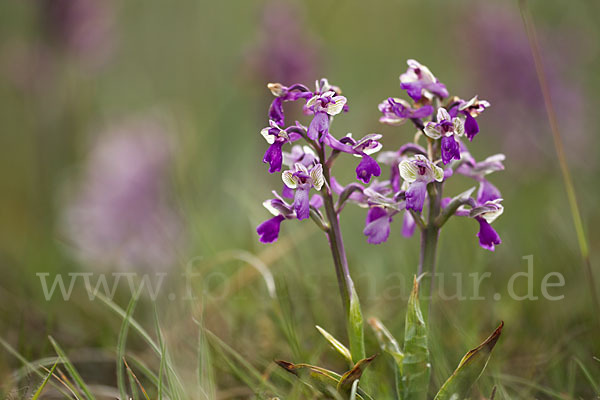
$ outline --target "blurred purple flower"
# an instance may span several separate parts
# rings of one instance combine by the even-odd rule
[[[181,242],[182,232],[181,221],[169,205],[165,197],[168,192],[168,168],[172,158],[170,138],[159,124],[151,120],[134,120],[118,126],[101,134],[96,140],[83,171],[80,181],[74,185],[64,209],[64,232],[79,257],[86,262],[111,269],[145,268],[159,270],[172,266],[176,261],[176,252]]]
[[[318,40],[311,35],[303,17],[303,9],[299,6],[284,2],[272,0],[265,4],[260,23],[260,30],[254,46],[247,51],[246,62],[253,76],[262,82],[275,80],[281,82],[304,82],[311,81],[316,74],[315,66],[320,64],[320,48]]]
[[[40,6],[41,20],[51,40],[85,63],[91,66],[102,65],[109,57],[113,49],[114,41],[112,34],[114,22],[110,2],[94,0],[38,0]]]
[[[548,126],[546,113],[528,41],[518,9],[490,2],[478,2],[476,6],[469,6],[467,22],[460,24],[460,40],[468,40],[469,46],[460,46],[465,62],[472,73],[471,80],[473,86],[493,99],[495,106],[487,117],[497,134],[493,135],[501,141],[505,152],[510,154],[511,160],[534,166],[540,166],[540,158],[546,152],[548,161],[555,158]],[[582,156],[590,147],[586,127],[586,100],[581,87],[574,78],[582,68],[588,52],[584,47],[587,41],[578,39],[559,26],[548,29],[538,25],[538,35],[546,63],[544,65],[554,106],[559,113],[558,119],[565,135],[565,147],[568,152],[578,155],[575,161],[587,158]]]

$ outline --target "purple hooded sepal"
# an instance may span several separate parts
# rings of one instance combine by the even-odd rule
[[[259,235],[260,242],[265,243],[271,243],[277,240],[279,235],[281,222],[285,219],[281,214],[270,219],[265,221],[258,226],[256,230]]]
[[[493,251],[495,250],[495,245],[501,244],[502,242],[498,234],[492,227],[484,218],[480,217],[474,218],[479,222],[480,228],[479,232],[476,234],[479,239],[479,243],[481,247],[488,250]]]
[[[310,205],[309,194],[311,186],[310,184],[304,184],[298,186],[295,192],[293,207],[296,213],[298,221],[309,218],[310,214]]]
[[[381,169],[377,162],[371,157],[365,154],[364,154],[361,161],[356,169],[356,175],[357,179],[365,183],[369,183],[372,175],[378,177],[381,173]]]
[[[329,115],[325,112],[317,112],[311,122],[308,129],[307,134],[308,137],[313,140],[317,140],[327,134],[329,130]]]
[[[444,136],[441,140],[441,150],[442,160],[445,165],[449,163],[452,159],[460,160],[460,147],[459,143],[455,140],[453,136]]]
[[[421,81],[411,82],[401,83],[400,88],[407,91],[407,94],[416,102],[420,101],[422,96],[422,91],[427,90],[432,93],[442,98],[448,97],[449,94],[444,84],[439,82],[431,83],[425,83]]]
[[[481,179],[477,197],[477,202],[480,204],[485,204],[486,202],[495,200],[501,198],[502,196],[498,188],[485,179]]]
[[[369,208],[366,219],[366,225],[363,232],[367,237],[367,242],[371,244],[379,244],[385,242],[389,236],[390,232],[390,224],[392,219],[384,208],[378,207]]]
[[[282,147],[284,142],[280,141],[276,141],[269,146],[265,153],[263,158],[263,162],[269,164],[269,173],[273,173],[276,172],[281,171],[283,157],[282,152]]]
[[[272,102],[269,108],[268,114],[269,120],[273,121],[278,125],[283,126],[285,121],[284,113],[283,108],[283,98],[277,96]]]
[[[464,122],[465,133],[470,142],[471,141],[472,141],[475,136],[479,131],[479,127],[477,122],[475,118],[468,113],[465,113],[466,117],[465,124]]]
[[[422,212],[423,207],[427,190],[427,183],[420,181],[415,181],[409,185],[405,195],[406,197],[406,208],[409,210],[413,210],[419,213]]]

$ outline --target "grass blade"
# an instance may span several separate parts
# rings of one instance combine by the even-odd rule
[[[151,347],[153,351],[157,354],[159,358],[163,357],[162,349],[152,338],[148,333],[132,316],[129,320],[129,324]],[[126,312],[119,306],[111,300],[106,297],[99,292],[96,297],[105,303],[112,310],[117,314],[123,318],[127,317],[126,316]],[[171,371],[175,377],[178,376],[174,373],[174,369],[171,363],[167,359],[166,369]],[[180,392],[183,391],[183,386],[179,380],[177,383],[177,388]]]
[[[578,365],[584,374],[586,378],[592,387],[596,395],[600,396],[600,387],[597,382],[592,376],[590,372],[588,370],[579,359],[575,358],[575,361]]]
[[[237,352],[209,330],[207,328],[203,328],[204,332],[205,332],[215,348],[221,352],[221,354],[225,360],[234,370],[239,377],[243,380],[251,387],[255,386],[249,378],[250,376],[256,381],[256,385],[259,388],[253,388],[253,390],[257,391],[263,386],[272,392],[276,395],[278,391],[276,387],[265,379],[259,371],[257,370]],[[233,358],[235,362],[243,367],[246,373],[241,373],[234,363],[230,360],[229,356]]]
[[[53,374],[58,362],[55,362],[51,369],[47,375],[44,379],[42,383],[36,391],[31,400],[37,400],[41,394],[46,385]]]
[[[9,344],[0,337],[0,344],[12,355],[16,358],[23,364],[25,368],[39,376],[40,378],[44,379],[45,375],[40,371],[39,371],[37,367],[31,363],[24,357],[18,352]],[[70,395],[66,392],[57,384],[51,381],[50,380],[50,384],[64,396],[68,398]]]
[[[216,398],[216,390],[215,375],[212,362],[212,357],[204,329],[203,319],[199,320],[200,327],[198,337],[198,384],[200,393],[204,400],[211,400]]]
[[[536,71],[543,96],[548,118],[549,124],[551,128],[555,148],[561,171],[579,246],[589,284],[592,301],[595,308],[596,321],[600,326],[600,301],[597,294],[595,280],[592,268],[589,251],[588,241],[579,209],[575,190],[565,153],[562,139],[553,104],[551,98],[549,87],[543,65],[541,54],[533,21],[527,8],[527,4],[525,0],[520,0],[520,8],[523,21],[529,42],[533,58]]]
[[[63,350],[53,338],[49,335],[49,339],[57,354],[61,359],[67,371],[75,383],[81,390],[87,399],[94,400],[95,398],[77,371],[67,357]]]
[[[129,324],[130,319],[136,306],[139,296],[139,290],[131,299],[128,305],[125,316],[123,320],[118,338],[117,345],[116,369],[117,373],[117,386],[122,399],[128,399],[125,380],[124,362],[125,350],[127,339]]]

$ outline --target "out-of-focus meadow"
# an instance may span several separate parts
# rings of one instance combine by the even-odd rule
[[[285,224],[277,244],[261,245],[254,228],[268,216],[261,204],[281,183],[279,174],[269,175],[262,159],[266,146],[259,132],[268,122],[266,111],[271,98],[266,82],[305,83],[324,77],[341,87],[351,109],[331,126],[337,136],[382,132],[384,147],[393,150],[413,136],[413,128],[380,125],[377,104],[389,96],[402,96],[397,79],[411,57],[427,65],[451,91],[467,99],[476,94],[493,104],[479,120],[481,131],[469,149],[480,158],[496,153],[506,154],[506,170],[492,178],[504,197],[505,212],[495,225],[504,242],[492,254],[476,245],[476,223],[455,218],[442,231],[438,267],[454,291],[453,273],[463,273],[463,294],[473,295],[471,272],[492,272],[479,289],[484,300],[436,299],[430,321],[434,387],[442,383],[466,351],[476,345],[503,319],[506,329],[479,384],[482,397],[497,383],[500,398],[592,399],[595,392],[585,373],[600,381],[600,333],[586,275],[529,47],[516,1],[214,1],[4,0],[0,6],[0,337],[29,361],[55,356],[48,334],[60,344],[88,383],[114,389],[116,348],[122,319],[100,300],[90,301],[82,278],[75,283],[70,301],[56,294],[47,301],[42,285],[45,272],[49,283],[59,274],[90,273],[132,272],[143,274],[167,273],[155,303],[144,295],[133,316],[154,337],[154,307],[182,382],[196,382],[198,357],[212,366],[217,398],[252,398],[252,384],[243,380],[245,366],[212,341],[210,362],[198,350],[199,321],[264,376],[272,376],[284,397],[289,384],[275,368],[273,358],[316,363],[335,369],[341,365],[313,326],[319,325],[344,338],[343,316],[329,250],[320,231],[307,221]],[[548,79],[591,250],[591,263],[600,281],[600,235],[598,138],[600,77],[600,3],[594,0],[574,2],[535,0],[529,4],[537,29]],[[399,337],[403,331],[405,305],[419,256],[419,238],[405,239],[396,223],[386,244],[368,245],[363,234],[364,210],[349,206],[341,221],[351,269],[361,297],[364,316],[378,316]],[[23,364],[0,347],[0,396],[30,396],[40,380],[37,376],[17,380],[14,374]],[[507,283],[513,274],[527,269],[527,255],[533,255],[533,290],[538,299],[518,301],[507,296]],[[160,362],[136,332],[130,330],[126,354],[141,359],[157,373]],[[566,284],[550,291],[565,298],[553,302],[540,295],[540,283],[549,272],[561,272]],[[113,298],[125,309],[131,293],[124,277]],[[348,183],[353,179],[353,160],[340,160],[338,177]],[[515,292],[526,293],[527,279],[518,279]],[[366,339],[373,352],[379,351],[370,332]],[[460,179],[453,192],[469,188]]]

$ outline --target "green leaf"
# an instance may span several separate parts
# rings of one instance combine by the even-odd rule
[[[350,395],[353,383],[359,380],[367,367],[372,362],[376,355],[374,355],[368,358],[360,360],[354,367],[343,375],[339,382],[337,386],[337,391],[341,394],[347,399]]]
[[[397,398],[400,398],[402,394],[401,388],[402,372],[402,365],[404,357],[404,354],[401,350],[397,341],[379,319],[375,318],[368,319],[368,321],[375,334],[381,349],[390,356],[392,363],[392,367],[395,373],[394,373],[396,385],[396,392]]]
[[[350,299],[350,303],[348,319],[348,333],[350,345],[350,352],[352,356],[352,362],[357,363],[365,358],[364,338],[363,319],[359,299],[354,287],[352,287],[352,295]]]
[[[469,351],[462,359],[456,369],[440,389],[434,400],[445,400],[464,399],[468,394],[471,387],[481,375],[485,368],[489,360],[492,351],[501,334],[504,323],[502,321],[497,329],[481,344],[477,347]]]
[[[324,368],[303,363],[297,364],[281,360],[274,361],[282,368],[294,375],[304,383],[323,394],[329,399],[334,398],[339,398],[340,396],[337,391],[338,385],[343,378],[343,376],[333,371],[328,370]],[[364,392],[361,388],[357,388],[357,393],[356,398],[362,400],[373,400],[371,396]],[[373,357],[371,357],[369,361],[363,360],[358,369],[362,371]],[[345,374],[344,376],[358,367],[356,365],[352,370]],[[350,382],[350,387],[353,385]]]
[[[402,368],[402,362],[404,358],[404,354],[401,350],[397,341],[385,326],[379,319],[375,318],[370,318],[368,322],[373,330],[375,334],[381,349],[382,350],[392,356],[392,357],[399,368]]]
[[[431,367],[429,363],[429,353],[427,339],[427,330],[420,307],[418,297],[419,284],[415,276],[414,278],[413,289],[409,298],[405,326],[404,357],[402,361],[402,379],[401,383],[404,400],[422,400],[426,399],[429,385]]]
[[[281,360],[274,361],[281,367],[294,375],[307,384],[330,398],[332,393],[336,391],[337,384],[338,384],[342,377],[336,373],[320,367],[307,364],[293,364],[293,363]]]
[[[88,400],[94,400],[95,398],[77,371],[67,357],[63,350],[53,338],[49,335],[49,339],[57,354],[60,358],[68,372],[71,377],[79,387],[82,391]]]
[[[32,400],[37,400],[41,394],[44,388],[53,374],[54,371],[57,365],[58,361],[56,361],[47,375],[44,379],[42,383],[35,393],[31,399]]]
[[[343,356],[351,365],[353,364],[352,357],[350,350],[335,338],[335,337],[319,326],[317,324],[316,328],[325,338],[332,346],[335,350]]]

